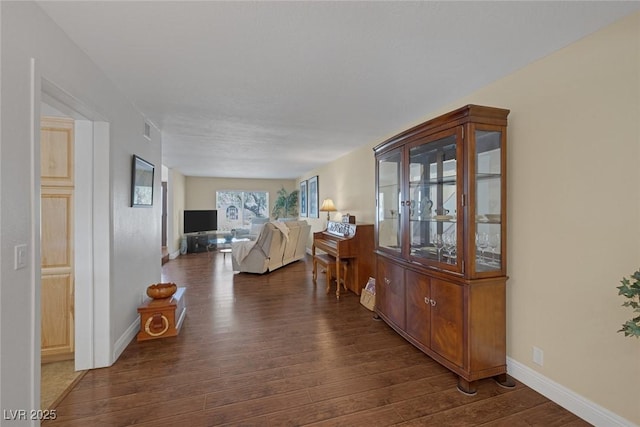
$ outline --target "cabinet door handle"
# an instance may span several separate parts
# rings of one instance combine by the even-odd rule
[[[391,280],[389,280],[389,279],[385,277],[384,280],[384,281],[386,285],[390,285],[391,284]]]
[[[425,297],[424,300],[425,304],[429,305],[431,300],[427,297]]]
[[[433,299],[431,299],[430,302],[432,306],[436,306],[436,301]]]

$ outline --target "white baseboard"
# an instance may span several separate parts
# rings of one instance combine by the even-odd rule
[[[540,373],[513,359],[507,357],[507,370],[509,375],[566,409],[588,422],[596,426],[609,427],[619,426],[622,427],[638,427],[637,425],[602,407],[567,388],[559,384],[540,374]]]
[[[140,321],[139,316],[126,330],[115,343],[113,357],[113,364],[119,357],[129,344],[136,336],[140,328]]]

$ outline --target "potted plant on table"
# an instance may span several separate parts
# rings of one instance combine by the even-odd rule
[[[640,337],[640,269],[628,277],[624,277],[621,281],[621,286],[617,287],[619,290],[619,294],[629,299],[622,304],[624,307],[633,307],[633,312],[638,315],[623,324],[621,329],[617,332],[623,332],[627,336],[635,336],[636,338]]]

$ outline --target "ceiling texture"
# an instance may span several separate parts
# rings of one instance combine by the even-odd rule
[[[245,2],[183,1],[40,1],[39,5],[93,61],[97,64],[142,114],[162,131],[162,163],[188,176],[292,179],[364,145],[379,142],[427,118],[431,112],[640,9],[640,2],[556,1],[552,2],[324,1]]]

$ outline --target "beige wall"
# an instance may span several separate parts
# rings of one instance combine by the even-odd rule
[[[508,289],[508,357],[555,383],[636,424],[640,424],[640,403],[637,389],[640,382],[640,340],[626,337],[615,331],[634,314],[624,306],[616,288],[620,279],[636,270],[640,261],[640,14],[636,14],[532,64],[468,96],[425,116],[425,120],[470,102],[510,109],[508,155],[509,274]],[[320,200],[330,196],[341,211],[356,214],[359,220],[371,222],[375,216],[373,147],[384,138],[302,177],[319,175]],[[532,346],[540,347],[544,353],[544,367],[532,363]],[[326,217],[321,213],[321,219],[312,220],[314,231],[323,228]],[[418,123],[407,123],[406,128]]]
[[[512,110],[509,120],[509,235],[508,352],[509,356],[592,401],[640,425],[640,402],[638,391],[640,380],[640,340],[627,338],[616,332],[622,323],[632,317],[632,311],[620,306],[623,301],[615,288],[622,277],[635,271],[640,265],[640,130],[640,14],[636,14],[479,91],[461,102],[503,106]],[[533,345],[544,350],[544,368],[531,363]]]
[[[185,209],[189,210],[204,209],[216,209],[216,191],[227,190],[264,191],[269,191],[269,213],[273,209],[273,204],[277,197],[277,192],[283,187],[289,192],[299,189],[295,180],[255,179],[210,178],[208,177],[186,177],[185,186],[185,192],[186,198]]]
[[[325,198],[332,199],[338,211],[332,214],[330,218],[338,220],[344,214],[355,215],[357,223],[373,223],[375,219],[375,184],[374,180],[375,168],[372,147],[367,145],[346,155],[331,163],[315,170],[299,178],[297,183],[318,174],[318,191],[319,207]],[[312,227],[307,247],[311,248],[313,237],[313,232],[320,231],[326,227],[327,217],[326,212],[319,212],[319,218],[306,218]]]

